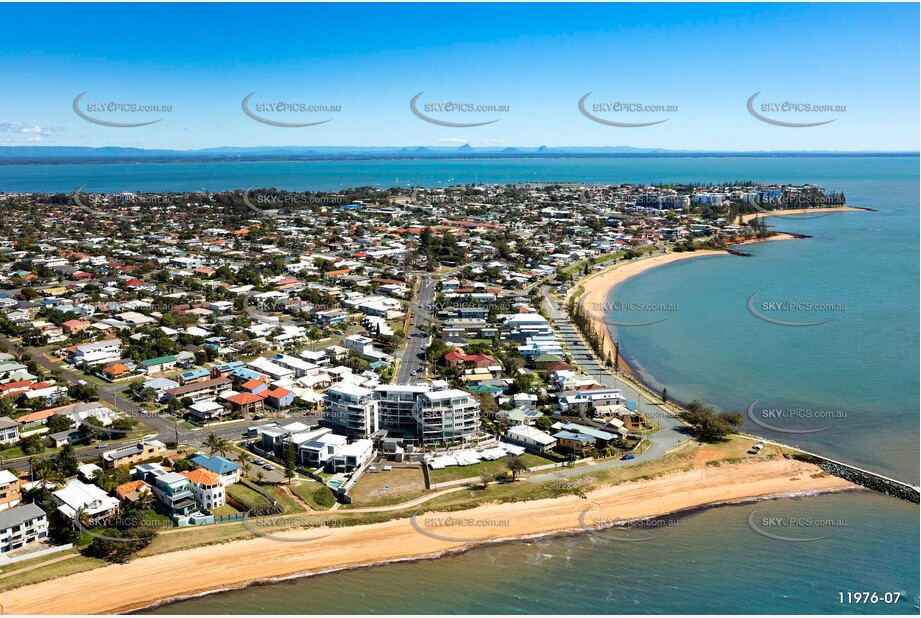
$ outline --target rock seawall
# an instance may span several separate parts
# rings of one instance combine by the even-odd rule
[[[919,489],[904,483],[891,479],[857,468],[836,462],[823,459],[816,463],[821,469],[832,475],[842,478],[860,486],[917,504],[919,503]]]

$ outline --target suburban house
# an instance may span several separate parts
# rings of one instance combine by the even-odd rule
[[[213,473],[219,477],[220,481],[225,487],[240,481],[240,469],[239,465],[223,457],[209,457],[202,455],[198,455],[192,458],[192,462],[197,466]]]
[[[100,401],[98,402],[79,402],[65,406],[49,409],[55,414],[68,417],[73,423],[75,428],[79,428],[85,419],[91,416],[98,420],[104,426],[108,426],[118,418],[118,414],[113,410],[109,408]]]
[[[360,439],[340,447],[327,461],[325,465],[328,470],[339,473],[350,472],[360,467],[370,460],[373,455],[373,441],[369,439]]]
[[[166,451],[166,444],[157,440],[150,440],[146,441],[141,441],[102,453],[102,460],[104,469],[111,469],[125,465],[133,465],[163,455]]]
[[[216,395],[232,387],[232,380],[225,377],[218,377],[220,378],[209,379],[199,382],[188,383],[182,386],[166,390],[163,395],[169,400],[175,398],[180,399],[188,397],[194,400]]]
[[[152,486],[153,493],[159,502],[164,512],[174,520],[186,517],[198,511],[198,506],[192,488],[191,481],[181,474],[174,472],[167,472],[163,469],[147,473],[146,482]]]
[[[21,501],[22,497],[19,478],[8,470],[0,470],[0,511],[6,510],[17,506]]]
[[[302,464],[309,467],[318,468],[325,467],[327,461],[332,457],[343,447],[347,444],[348,440],[346,436],[330,433],[325,433],[327,435],[317,436],[302,443],[299,447],[299,458]]]
[[[595,443],[595,439],[585,434],[566,431],[561,431],[553,435],[558,442],[560,448],[564,450],[576,453],[583,453],[594,447]]]
[[[200,507],[209,511],[213,509],[219,508],[224,505],[226,501],[225,490],[219,475],[202,468],[196,470],[180,472],[181,475],[185,477],[190,481],[195,498]]]
[[[73,522],[81,510],[88,517],[91,524],[107,518],[117,513],[119,508],[119,502],[116,498],[109,496],[101,489],[95,485],[84,483],[78,480],[72,480],[63,488],[52,493],[52,500],[62,515]]]
[[[140,363],[149,375],[153,375],[171,370],[175,367],[177,361],[176,356],[168,355],[164,356],[145,360]]]
[[[557,443],[557,439],[550,435],[531,426],[522,424],[510,428],[507,435],[508,439],[523,446],[532,451],[540,453],[544,453],[554,448]]]
[[[121,340],[116,338],[92,343],[74,346],[73,353],[70,358],[75,366],[82,368],[86,368],[100,364],[113,362],[119,360],[121,356]]]
[[[19,426],[17,422],[7,417],[0,417],[0,444],[11,444],[19,441]]]
[[[123,504],[137,502],[145,492],[149,495],[153,497],[152,489],[150,485],[143,480],[133,480],[118,486],[115,490],[115,497],[119,499]]]
[[[206,422],[219,419],[229,414],[230,410],[219,403],[215,401],[205,399],[194,403],[188,406],[189,414],[197,421],[202,422]]]
[[[64,334],[69,335],[81,332],[92,325],[89,321],[79,320],[74,319],[66,321],[61,324]]]
[[[35,504],[26,504],[21,506],[0,512],[0,553],[6,553],[23,547],[31,543],[47,538],[48,534],[48,520],[45,512]]]
[[[225,398],[231,409],[236,412],[240,412],[244,415],[251,415],[256,413],[263,409],[264,405],[264,397],[260,395],[245,392],[241,392]]]
[[[167,378],[159,377],[148,380],[143,383],[144,389],[148,388],[154,391],[156,400],[159,401],[163,398],[166,391],[180,386],[178,382]]]
[[[277,409],[287,408],[293,403],[295,396],[293,392],[284,388],[278,387],[277,388],[260,393],[265,397],[265,402],[271,407]]]

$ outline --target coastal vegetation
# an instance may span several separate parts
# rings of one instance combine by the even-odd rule
[[[703,404],[697,400],[692,400],[681,413],[681,417],[691,425],[700,439],[707,442],[717,442],[725,440],[728,436],[740,429],[743,423],[743,418],[741,414],[732,412],[717,413],[712,407]]]

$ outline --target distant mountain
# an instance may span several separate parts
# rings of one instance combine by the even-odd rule
[[[0,164],[67,163],[111,163],[140,161],[155,162],[222,161],[356,159],[431,158],[575,157],[690,157],[713,156],[864,156],[872,154],[886,156],[918,156],[918,152],[830,151],[734,151],[672,150],[623,146],[582,147],[578,146],[564,147],[474,147],[467,143],[461,146],[389,146],[372,147],[350,146],[269,146],[242,147],[226,146],[189,150],[149,149],[116,147],[34,146],[0,146]]]

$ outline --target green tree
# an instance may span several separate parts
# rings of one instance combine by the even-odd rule
[[[529,468],[520,456],[513,456],[508,458],[506,465],[508,470],[512,475],[512,480],[515,481],[519,473],[526,472]]]
[[[324,485],[320,487],[314,492],[313,497],[314,502],[319,506],[327,509],[333,506],[336,502],[335,496],[330,488]]]

